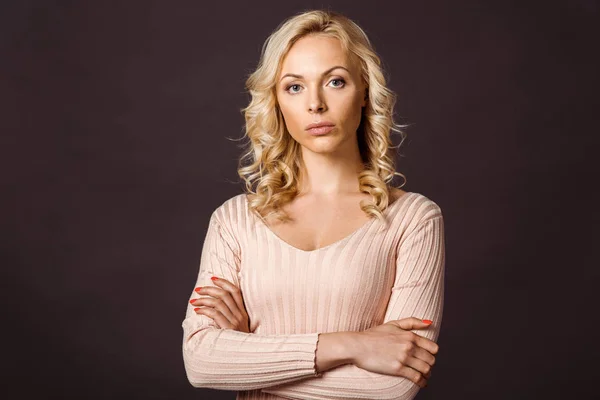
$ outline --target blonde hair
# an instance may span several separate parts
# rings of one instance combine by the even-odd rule
[[[402,137],[399,147],[405,139],[404,126],[396,124],[393,119],[394,107],[396,100],[395,94],[387,88],[381,65],[381,60],[375,52],[365,32],[354,22],[341,14],[330,11],[314,10],[298,14],[284,21],[267,39],[263,46],[258,67],[247,79],[246,88],[252,97],[249,105],[241,110],[245,118],[245,136],[249,140],[248,147],[240,159],[238,174],[245,181],[246,191],[253,196],[249,201],[249,208],[263,218],[273,215],[280,220],[290,219],[281,207],[294,199],[298,193],[298,180],[302,162],[300,146],[288,132],[276,99],[276,79],[280,71],[283,59],[295,42],[308,35],[317,34],[337,38],[346,52],[357,56],[360,61],[361,76],[368,89],[367,103],[357,133],[361,157],[365,168],[359,175],[359,187],[361,192],[370,193],[373,202],[361,203],[361,209],[369,215],[385,220],[382,211],[389,205],[390,183],[395,175],[403,176],[405,185],[406,179],[404,175],[395,171],[393,152],[394,147],[390,138],[391,130],[400,133]],[[244,165],[246,159],[249,163]]]

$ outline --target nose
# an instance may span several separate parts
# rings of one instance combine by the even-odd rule
[[[325,111],[327,107],[326,106],[324,99],[321,92],[317,89],[312,92],[309,98],[309,102],[308,109],[310,113],[321,113]]]

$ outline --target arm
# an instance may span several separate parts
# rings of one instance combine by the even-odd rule
[[[432,325],[428,329],[412,331],[435,342],[438,338],[443,308],[445,252],[443,218],[438,208],[435,214],[419,224],[400,244],[397,259],[397,272],[383,323],[409,317],[433,320]],[[406,378],[375,373],[359,368],[352,364],[346,364],[324,372],[319,376],[276,387],[266,388],[261,391],[293,399],[315,400],[320,399],[386,399],[407,400],[414,399],[420,387]]]
[[[184,364],[188,380],[193,386],[227,390],[252,390],[292,382],[296,380],[317,375],[315,368],[315,353],[318,337],[318,333],[281,335],[262,335],[240,332],[230,329],[220,329],[211,318],[196,313],[193,306],[188,302],[185,318],[182,325],[184,331],[182,348]],[[212,285],[211,276],[218,276],[228,280],[239,287],[240,250],[234,237],[224,226],[213,212],[211,218],[202,251],[198,278],[195,287]],[[191,294],[190,299],[198,296]]]

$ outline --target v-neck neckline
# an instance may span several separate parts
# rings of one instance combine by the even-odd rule
[[[345,242],[349,240],[357,234],[371,226],[378,218],[373,217],[362,225],[346,236],[330,244],[311,250],[307,250],[301,249],[289,243],[278,235],[267,225],[263,219],[256,215],[250,210],[248,210],[249,213],[260,222],[260,223],[273,238],[292,250],[307,254],[315,253],[320,251],[325,250]],[[405,192],[386,208],[382,213],[386,218],[390,212],[389,210],[396,206],[396,204],[404,200],[411,192]],[[246,202],[246,208],[248,204],[248,195],[244,193],[244,198]]]

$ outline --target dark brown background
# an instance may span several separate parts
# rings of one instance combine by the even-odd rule
[[[370,35],[388,70],[390,87],[398,93],[398,121],[411,124],[397,169],[409,177],[405,190],[420,192],[437,202],[444,212],[447,238],[446,297],[438,360],[429,387],[419,393],[418,399],[591,399],[598,372],[597,327],[598,257],[598,198],[594,193],[598,178],[598,34],[600,3],[593,0],[539,1],[427,1],[354,2],[274,1],[206,4],[200,1],[30,1],[4,2],[0,7],[0,69],[2,175],[3,337],[3,378],[20,398],[153,399],[234,399],[234,393],[192,388],[186,379],[181,356],[182,318],[195,281],[202,243],[211,211],[241,190],[236,173],[239,143],[226,139],[241,137],[244,120],[239,110],[249,102],[243,86],[246,75],[256,66],[263,41],[284,18],[308,8],[329,7],[355,19]]]

